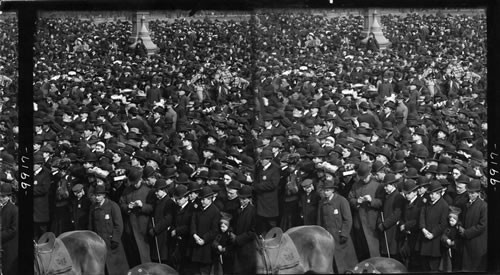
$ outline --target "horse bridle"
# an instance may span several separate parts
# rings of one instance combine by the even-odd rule
[[[278,268],[273,269],[272,262],[263,244],[264,242],[262,235],[259,235],[258,240],[258,247],[259,251],[262,255],[263,260],[266,274],[278,274],[279,270]],[[278,250],[278,252],[274,260],[275,264],[280,254],[282,242],[280,239]]]
[[[41,259],[40,254],[37,243],[33,240],[35,253],[35,259],[37,264],[35,265],[37,269],[39,275],[43,275],[48,274],[48,265],[46,268],[44,265],[42,260]],[[50,263],[52,260],[53,254],[51,250],[50,253],[50,259],[48,263],[49,266],[50,264]]]

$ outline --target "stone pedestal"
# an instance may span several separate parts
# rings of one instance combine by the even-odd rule
[[[158,51],[158,47],[152,42],[149,32],[147,28],[146,16],[148,16],[149,12],[138,11],[133,14],[132,19],[132,32],[129,41],[131,43],[130,47],[133,48],[135,47],[138,39],[141,38],[147,50],[148,55],[152,55]]]
[[[373,32],[378,43],[380,47],[380,49],[384,49],[390,47],[391,42],[384,37],[380,23],[380,17],[376,11],[372,9],[366,9],[364,12],[364,29],[362,32],[362,34],[365,38],[360,41],[364,44],[366,44],[369,34]]]

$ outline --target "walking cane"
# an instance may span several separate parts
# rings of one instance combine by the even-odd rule
[[[388,243],[386,232],[387,231],[383,230],[385,242],[386,247],[388,254],[388,258],[392,258],[390,256],[390,252],[389,248]],[[383,212],[380,212],[381,214],[382,223],[386,222],[385,221]]]
[[[159,249],[157,237],[155,234],[154,236],[156,247],[157,254],[158,256],[158,260],[161,265],[161,259]],[[153,229],[155,229],[155,222],[154,217],[152,217],[152,221]]]

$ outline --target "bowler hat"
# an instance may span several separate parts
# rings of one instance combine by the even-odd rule
[[[155,169],[153,167],[149,166],[145,166],[144,170],[143,171],[143,178],[145,178],[145,179],[150,177],[154,175],[155,173]]]
[[[415,180],[411,179],[408,179],[404,181],[402,189],[403,193],[409,193],[417,189],[418,187],[418,186]]]
[[[209,197],[215,195],[214,191],[208,186],[204,186],[199,193],[199,198],[201,199]]]
[[[364,178],[368,176],[370,173],[371,168],[369,164],[365,162],[360,162],[357,169],[357,173],[360,178]]]
[[[393,184],[399,180],[395,177],[395,175],[391,173],[387,173],[389,174],[386,174],[384,178],[383,183],[384,186],[389,184]]]
[[[481,189],[481,184],[480,180],[476,179],[472,179],[467,185],[467,190],[470,192],[479,192]]]
[[[381,148],[377,153],[378,155],[382,155],[386,157],[388,159],[386,160],[391,160],[392,155],[390,150],[386,148]]]
[[[408,169],[406,173],[406,178],[411,179],[417,179],[419,177],[417,169],[413,167],[412,167],[408,168]]]
[[[261,154],[261,159],[272,159],[274,157],[273,153],[269,150],[263,150]]]
[[[463,174],[461,174],[456,180],[455,182],[458,183],[466,184],[470,183],[470,178],[467,176]]]
[[[243,185],[241,189],[239,190],[238,195],[241,198],[248,198],[252,197],[252,187],[248,185]]]
[[[449,169],[448,165],[443,163],[439,163],[437,167],[437,169],[436,173],[439,174],[447,174],[449,173]]]
[[[372,166],[372,172],[375,173],[379,172],[381,169],[385,167],[385,166],[382,162],[378,161],[375,161]]]
[[[34,157],[33,163],[36,164],[43,164],[45,161],[42,155],[40,154],[35,154]]]
[[[135,167],[131,167],[128,174],[128,180],[131,184],[135,184],[141,179],[142,175],[142,169]]]
[[[105,185],[99,184],[101,185],[97,185],[94,192],[96,194],[104,194],[109,192],[106,189]]]
[[[323,187],[323,189],[335,189],[338,187],[334,184],[336,183],[332,180],[329,180],[325,181],[325,183]]]
[[[189,183],[189,179],[188,175],[184,173],[180,173],[177,177],[177,183],[187,185]]]
[[[226,188],[229,189],[233,189],[240,190],[242,188],[242,184],[239,181],[235,180],[231,180],[231,181],[227,186]]]
[[[401,162],[394,162],[391,167],[391,171],[394,173],[399,173],[404,172],[406,168],[405,163]]]
[[[154,188],[157,190],[160,190],[168,188],[168,186],[165,180],[163,179],[158,179],[155,184]]]
[[[432,180],[430,183],[429,187],[427,191],[429,193],[431,193],[439,191],[443,189],[444,188],[441,183],[437,180]]]
[[[187,186],[181,184],[177,186],[176,186],[173,193],[173,197],[177,199],[180,198],[184,197],[189,193],[188,190]]]
[[[192,181],[190,182],[189,182],[187,186],[188,186],[188,189],[190,193],[192,192],[196,192],[200,190],[201,188],[200,184],[198,182],[194,182]]]

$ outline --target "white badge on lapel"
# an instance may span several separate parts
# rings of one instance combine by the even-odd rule
[[[268,179],[267,178],[264,174],[263,179],[264,180]]]
[[[105,217],[103,217],[107,220],[111,219],[110,218],[109,214],[105,214]]]
[[[336,215],[340,213],[339,212],[338,209],[334,209],[334,212],[332,212]]]

